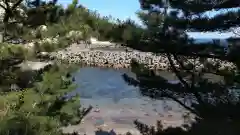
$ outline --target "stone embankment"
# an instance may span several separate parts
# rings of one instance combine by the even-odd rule
[[[127,50],[118,48],[110,47],[106,49],[106,47],[101,49],[102,45],[100,48],[96,45],[95,45],[74,44],[69,47],[63,50],[61,50],[57,52],[52,53],[51,56],[57,59],[62,61],[66,61],[70,63],[81,63],[92,66],[106,67],[121,68],[129,68],[131,63],[131,60],[134,59],[152,69],[163,70],[168,70],[170,66],[169,62],[166,56],[162,55],[158,56],[152,53],[148,52],[141,52],[136,50],[126,51]],[[231,63],[209,58],[207,62],[212,64],[215,65],[219,63],[220,63],[220,67],[218,67],[222,69],[227,68],[233,68],[236,66],[232,63]],[[197,65],[197,69],[199,69],[203,68],[203,64],[201,64],[197,59],[196,61]],[[194,62],[194,60],[192,59],[188,59],[189,62]]]

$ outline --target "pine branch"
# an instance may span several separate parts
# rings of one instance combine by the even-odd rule
[[[213,18],[206,17],[202,18],[198,18],[191,20],[191,21],[188,25],[188,29],[195,31],[223,31],[228,30],[233,27],[238,27],[240,26],[239,21],[240,23],[240,9],[238,9],[234,11],[229,11],[225,13],[222,13],[213,17]],[[223,20],[227,20],[227,22],[225,21],[220,21]],[[187,23],[187,20],[184,21]],[[180,20],[183,21],[185,20]]]
[[[168,59],[171,67],[173,71],[176,75],[179,80],[185,87],[186,91],[191,92],[189,93],[193,93],[197,100],[197,101],[203,105],[205,104],[201,97],[201,95],[196,91],[194,86],[192,84],[192,87],[184,80],[179,71],[176,67],[174,63],[173,62],[172,57],[171,59],[171,54],[167,54]],[[194,73],[193,71],[192,75],[195,79]],[[194,80],[190,80],[192,81],[193,84],[194,82]]]
[[[176,75],[182,84],[188,89],[189,88],[189,84],[181,77],[179,70],[176,69],[178,68],[176,68],[174,63],[171,57],[171,54],[169,53],[167,53],[167,57],[169,61],[171,67],[173,71]]]
[[[232,29],[231,32],[233,32],[235,35],[240,36],[240,30],[236,31],[234,30],[236,29]]]
[[[183,1],[175,0],[169,0],[170,2],[170,6],[173,8],[180,9],[186,12],[198,13],[199,14],[208,11],[223,9],[232,8],[236,8],[240,6],[240,2],[237,0],[204,0],[200,1],[196,0],[191,1],[189,0],[181,0]]]
[[[21,4],[23,0],[18,0],[12,7],[11,9],[14,10]]]
[[[9,0],[4,0],[5,5],[6,3],[6,8],[9,9],[10,9]]]
[[[179,104],[184,108],[194,114],[199,118],[202,117],[198,114],[200,113],[198,112],[192,108],[188,106],[183,102],[177,99],[176,97],[172,96],[172,94],[169,94],[165,92],[165,97],[169,98],[170,99],[171,99]]]
[[[172,54],[174,58],[177,62],[179,65],[181,69],[182,70],[186,71],[191,74],[195,73],[190,71],[193,70],[188,68],[184,65],[184,62],[180,60],[176,54]],[[187,60],[187,59],[186,58],[186,60]]]
[[[4,10],[8,10],[7,9],[4,5],[0,4],[0,7],[4,9]]]

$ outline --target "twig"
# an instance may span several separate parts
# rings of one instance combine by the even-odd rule
[[[240,32],[237,32],[233,30],[232,31],[235,35],[240,36]]]
[[[12,6],[12,10],[13,10],[24,0],[19,0]]]
[[[171,67],[173,71],[176,75],[177,77],[180,81],[185,87],[186,88],[190,88],[189,85],[183,78],[180,74],[179,70],[177,70],[177,68],[175,66],[171,57],[171,54],[169,53],[167,53],[167,57],[169,61]]]
[[[178,103],[183,107],[193,113],[199,118],[202,118],[198,115],[200,114],[195,110],[185,104],[181,101],[176,98],[177,97],[172,96],[169,94],[165,92],[164,92],[167,98],[169,98]]]
[[[1,7],[5,10],[7,10],[7,8],[0,4],[0,8]]]

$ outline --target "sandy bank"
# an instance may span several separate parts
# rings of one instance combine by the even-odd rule
[[[94,135],[94,131],[96,131],[99,127],[106,131],[114,130],[117,134],[123,134],[129,131],[130,132],[136,135],[140,134],[139,133],[135,126],[133,122],[137,119],[148,125],[155,125],[157,120],[162,120],[165,127],[171,126],[175,127],[176,126],[181,126],[184,122],[182,116],[186,111],[177,104],[169,101],[165,102],[161,101],[153,101],[146,98],[136,99],[138,98],[129,98],[125,99],[121,99],[118,103],[112,101],[112,99],[81,99],[81,103],[86,106],[91,104],[94,108],[91,113],[86,116],[82,124],[74,126],[64,128],[64,132],[71,132],[76,131],[83,134],[85,133],[88,135]]]

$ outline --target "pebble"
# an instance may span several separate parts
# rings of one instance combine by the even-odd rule
[[[147,113],[144,113],[145,116],[151,116]]]
[[[93,111],[98,113],[99,111],[100,113],[100,109],[98,108]]]
[[[164,115],[160,113],[157,114],[161,117],[164,117]]]
[[[61,60],[66,61],[70,63],[83,63],[87,65],[94,66],[104,67],[123,68],[129,68],[131,63],[131,60],[134,59],[140,63],[144,64],[148,67],[152,69],[163,70],[169,70],[170,68],[170,64],[167,57],[163,54],[158,56],[150,52],[142,52],[135,50],[128,52],[121,50],[117,51],[101,50],[87,49],[82,46],[84,45],[80,45],[74,44],[65,50],[62,50],[49,54],[53,57],[61,61]],[[215,65],[221,62],[221,66],[218,68],[225,69],[223,68],[233,69],[236,67],[233,63],[217,60],[219,59],[214,59],[208,58],[208,63]],[[200,70],[205,67],[201,64],[199,59],[196,59],[197,62],[196,67],[197,70]],[[195,59],[191,59],[189,58],[185,63],[185,64],[190,63],[188,62],[192,63],[196,60]],[[176,61],[175,60],[174,62],[177,67],[178,65]],[[94,47],[97,47],[97,45],[94,45]]]

